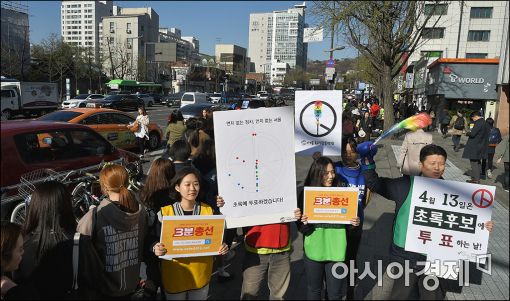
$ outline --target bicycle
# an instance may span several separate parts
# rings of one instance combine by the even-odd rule
[[[11,212],[10,221],[22,225],[25,220],[28,206],[30,202],[31,195],[37,185],[44,182],[51,181],[58,181],[68,186],[74,187],[72,191],[75,191],[78,185],[90,178],[91,174],[87,172],[100,169],[108,163],[113,163],[122,164],[124,159],[119,159],[111,162],[102,162],[96,165],[76,170],[61,172],[57,172],[51,169],[41,169],[30,172],[20,177],[20,184],[19,184],[9,188],[18,188],[18,194],[14,196],[10,197],[5,201],[17,200],[21,199],[21,202],[17,204]],[[73,200],[73,210],[75,203],[79,203],[78,193],[76,190],[75,194],[72,194]],[[93,201],[87,201],[83,202],[85,199],[80,201],[84,204],[93,203]],[[78,177],[83,174],[87,175],[84,177]],[[81,198],[85,198],[84,194],[82,194]],[[87,197],[92,196],[87,194]]]

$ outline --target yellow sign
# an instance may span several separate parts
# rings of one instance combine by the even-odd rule
[[[167,250],[166,255],[159,257],[165,259],[170,259],[184,257],[193,257],[217,255],[222,245],[225,222],[225,216],[221,215],[207,216],[195,215],[197,216],[163,216],[161,236],[161,241]]]
[[[308,217],[308,223],[321,223],[344,224],[349,224],[351,219],[357,216],[359,190],[357,188],[349,187],[304,187],[304,213],[302,213]]]

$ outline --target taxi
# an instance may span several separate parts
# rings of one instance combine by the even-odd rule
[[[132,149],[136,148],[136,140],[134,135],[127,127],[128,124],[134,122],[135,118],[127,113],[112,109],[96,108],[75,108],[56,111],[42,116],[38,120],[46,121],[65,122],[85,125],[93,129],[115,146],[121,149]],[[157,124],[151,122],[148,126],[149,134],[148,132],[149,139],[147,145],[150,150],[155,150],[160,146],[163,135],[162,131]]]

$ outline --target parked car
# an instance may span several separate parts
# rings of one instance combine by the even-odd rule
[[[131,94],[142,99],[144,102],[145,107],[152,107],[154,105],[155,101],[153,97],[148,94],[144,94],[139,93],[135,94]]]
[[[232,105],[231,108],[236,110],[241,109],[254,109],[262,107],[266,107],[265,103],[263,100],[255,98],[256,99],[246,98],[245,99],[239,100]]]
[[[215,92],[216,93],[210,93],[209,96],[211,102],[214,103],[219,103],[221,99],[222,95],[223,94],[219,93]]]
[[[102,135],[106,139],[115,146],[122,149],[132,149],[136,148],[136,140],[134,134],[125,125],[134,122],[135,118],[129,114],[120,111],[108,109],[80,108],[57,111],[50,113],[39,118],[38,120],[66,122],[72,123],[83,124],[93,129]],[[153,151],[160,146],[163,136],[162,131],[156,123],[151,122],[148,126],[149,134],[148,148]]]
[[[162,102],[162,104],[166,104],[168,108],[169,107],[176,106],[180,107],[180,104],[182,96],[185,93],[183,92],[178,92],[180,93],[171,94],[163,97]]]
[[[74,170],[115,160],[122,159],[128,162],[132,162],[138,159],[136,155],[130,152],[118,149],[96,132],[85,125],[32,120],[1,121],[1,179],[2,195],[1,210],[2,219],[9,215],[14,207],[22,200],[17,198],[17,186],[20,182],[21,176],[33,171],[48,168],[58,171]]]
[[[215,107],[215,105],[211,103],[198,103],[194,104],[191,104],[181,107],[180,110],[185,120],[195,117],[200,117],[202,113],[202,110],[207,108],[211,108]]]
[[[81,108],[86,107],[87,102],[90,100],[104,99],[105,97],[104,95],[98,94],[80,94],[71,99],[63,101],[62,106],[63,109],[80,107]]]
[[[271,96],[268,92],[264,91],[259,91],[257,94],[258,97],[262,100],[268,100],[266,99],[271,98]]]
[[[136,111],[139,105],[145,105],[143,100],[134,95],[117,94],[119,95],[112,95],[108,96],[101,100],[89,101],[86,106],[88,108],[106,108],[122,110]]]
[[[163,96],[161,94],[155,93],[148,93],[148,95],[153,97],[155,103],[161,103],[162,101]]]

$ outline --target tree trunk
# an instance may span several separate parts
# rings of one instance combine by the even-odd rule
[[[391,73],[391,66],[385,65],[382,76],[381,81],[382,92],[384,101],[384,131],[388,130],[394,123],[393,100],[393,93]]]

